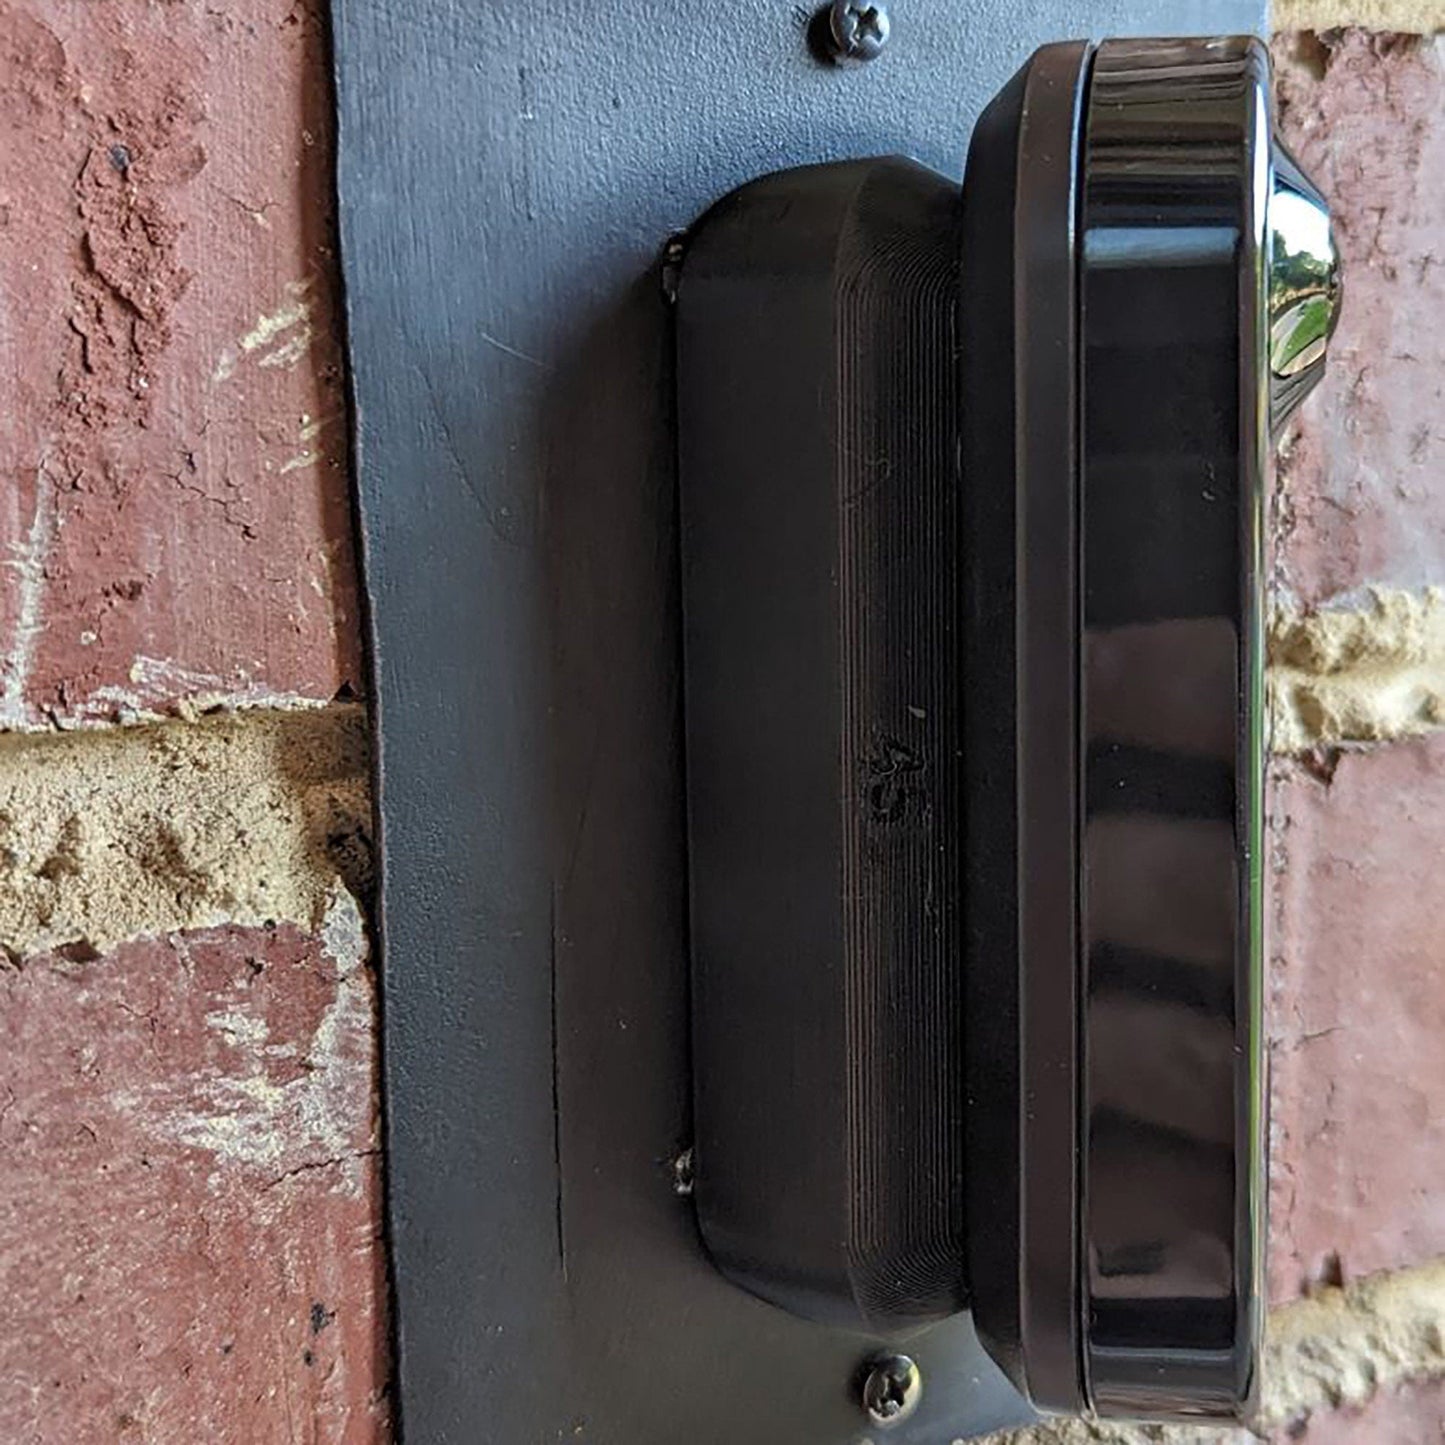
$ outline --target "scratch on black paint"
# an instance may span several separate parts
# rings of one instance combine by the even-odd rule
[[[540,359],[511,346],[485,331],[479,330],[477,334],[486,343],[505,355],[529,364],[534,367],[544,370],[549,370],[548,364]]]
[[[520,545],[504,526],[503,521],[488,499],[473,481],[451,429],[427,366],[420,362],[412,363],[422,383],[430,411],[437,428],[453,473],[464,489],[481,511],[493,536],[505,545],[516,547]]]
[[[550,1025],[552,1076],[552,1098],[555,1231],[559,1263],[563,1282],[568,1282],[568,1271],[565,1233],[561,1147],[560,1094],[560,1075],[557,994],[558,957],[556,930],[555,892],[549,912]]]

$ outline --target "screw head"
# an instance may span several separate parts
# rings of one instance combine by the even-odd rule
[[[885,1428],[898,1424],[910,1417],[918,1406],[922,1392],[921,1374],[915,1362],[905,1354],[878,1357],[869,1363],[861,1391],[863,1408],[873,1424]]]
[[[829,13],[829,23],[833,41],[841,59],[867,61],[876,58],[888,41],[890,30],[890,20],[886,5],[868,0],[833,0]]]

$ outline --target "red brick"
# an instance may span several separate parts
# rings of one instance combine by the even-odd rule
[[[0,586],[0,726],[155,709],[195,696],[328,698],[361,676],[347,487],[347,429],[339,337],[330,168],[331,107],[321,0],[245,0],[233,5],[95,5],[86,0],[23,0],[0,11],[0,128],[19,142],[0,148],[0,236],[8,261],[0,369],[8,388],[6,426],[0,433]]]
[[[1277,1301],[1293,1297],[1313,1281],[1355,1277],[1445,1254],[1445,990],[1441,985],[1440,859],[1445,856],[1445,736],[1341,755],[1328,785],[1296,764],[1277,764],[1272,806],[1277,866],[1286,870],[1278,889],[1270,976],[1272,1051],[1272,1295]]]
[[[1309,603],[1374,582],[1412,588],[1445,583],[1445,494],[1438,481],[1445,458],[1445,185],[1445,81],[1441,39],[1344,31],[1324,37],[1285,35],[1275,41],[1283,134],[1331,202],[1344,269],[1344,303],[1326,380],[1303,408],[1283,471],[1277,530],[1278,582]]]
[[[15,1445],[69,1445],[82,1440],[143,1440],[161,1445],[246,1445],[286,1439],[366,1445],[388,1438],[373,1070],[371,973],[353,957],[331,958],[321,940],[284,928],[225,929],[131,942],[103,958],[34,957],[0,975],[0,1438]]]
[[[1445,841],[1445,742],[1438,738],[1323,759],[1314,769],[1278,764],[1272,801],[1275,916],[1271,985],[1273,1034],[1272,1295],[1285,1300],[1318,1280],[1350,1277],[1427,1259],[1445,1250],[1445,1121],[1434,1102],[1445,1076],[1445,994],[1439,985],[1436,863]],[[1445,166],[1445,77],[1438,40],[1347,31],[1280,36],[1275,42],[1283,135],[1331,201],[1345,275],[1345,301],[1326,379],[1290,429],[1275,503],[1276,594],[1315,605],[1374,584],[1412,589],[1445,584],[1445,495],[1436,484],[1445,446],[1440,410],[1445,364],[1445,191],[1436,183]]]

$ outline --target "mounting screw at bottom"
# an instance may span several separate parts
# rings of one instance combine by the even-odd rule
[[[921,1374],[915,1362],[905,1355],[891,1355],[876,1358],[868,1363],[861,1390],[861,1403],[871,1422],[885,1428],[901,1423],[914,1413],[921,1399],[922,1389]]]
[[[667,240],[662,251],[660,261],[660,278],[663,295],[666,302],[671,305],[677,301],[682,265],[686,254],[687,238],[686,233],[676,233]]]

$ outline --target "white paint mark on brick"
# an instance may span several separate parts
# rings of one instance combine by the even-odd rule
[[[176,661],[136,655],[129,670],[130,688],[113,684],[100,687],[74,704],[63,725],[68,726],[119,720],[128,723],[157,721],[166,716],[196,717],[214,711],[241,711],[263,708],[287,710],[317,709],[328,705],[324,699],[275,690],[242,675],[226,677],[186,667]]]
[[[210,1011],[204,1018],[207,1026],[219,1032],[238,1048],[257,1049],[265,1045],[269,1037],[269,1027],[265,1020],[236,1009]]]
[[[365,962],[368,954],[368,945],[365,922],[356,898],[337,882],[332,888],[328,905],[321,924],[320,935],[326,952],[341,969],[343,976],[348,976]]]
[[[273,1064],[281,1051],[264,1047],[270,1032],[264,1020],[248,1012],[244,1000],[206,1015],[207,1025],[220,1031],[239,1052],[201,1078],[158,1079],[141,1090],[122,1090],[111,1096],[114,1105],[169,1142],[206,1152],[215,1162],[214,1188],[227,1168],[253,1168],[283,1176],[292,1168],[335,1164],[343,1193],[359,1198],[365,1186],[365,1154],[356,1147],[356,1121],[372,1115],[374,1012],[372,982],[364,967],[368,946],[359,906],[349,892],[337,884],[320,930],[328,953],[339,966],[333,994],[303,1052],[304,1068],[291,1076],[274,1077]]]
[[[47,564],[56,533],[56,496],[43,465],[37,471],[35,508],[29,533],[8,564],[18,577],[16,613],[13,636],[4,663],[4,681],[0,691],[0,729],[24,729],[32,720],[26,695],[42,630]]]
[[[311,282],[303,280],[287,284],[289,299],[275,311],[260,316],[252,328],[239,338],[235,346],[223,349],[212,375],[213,382],[225,382],[234,374],[241,359],[259,352],[258,364],[264,367],[292,367],[308,351],[314,334],[311,322],[312,303],[307,297]],[[279,345],[269,352],[264,349],[279,341]]]
[[[299,288],[294,289],[292,298],[276,311],[260,317],[254,327],[238,340],[242,351],[248,353],[255,351],[265,346],[289,329],[306,321],[310,313],[310,303],[304,299],[304,292],[308,289],[306,283],[300,283]]]
[[[315,332],[308,322],[302,326],[280,346],[260,357],[257,364],[264,368],[291,368],[308,352]]]

